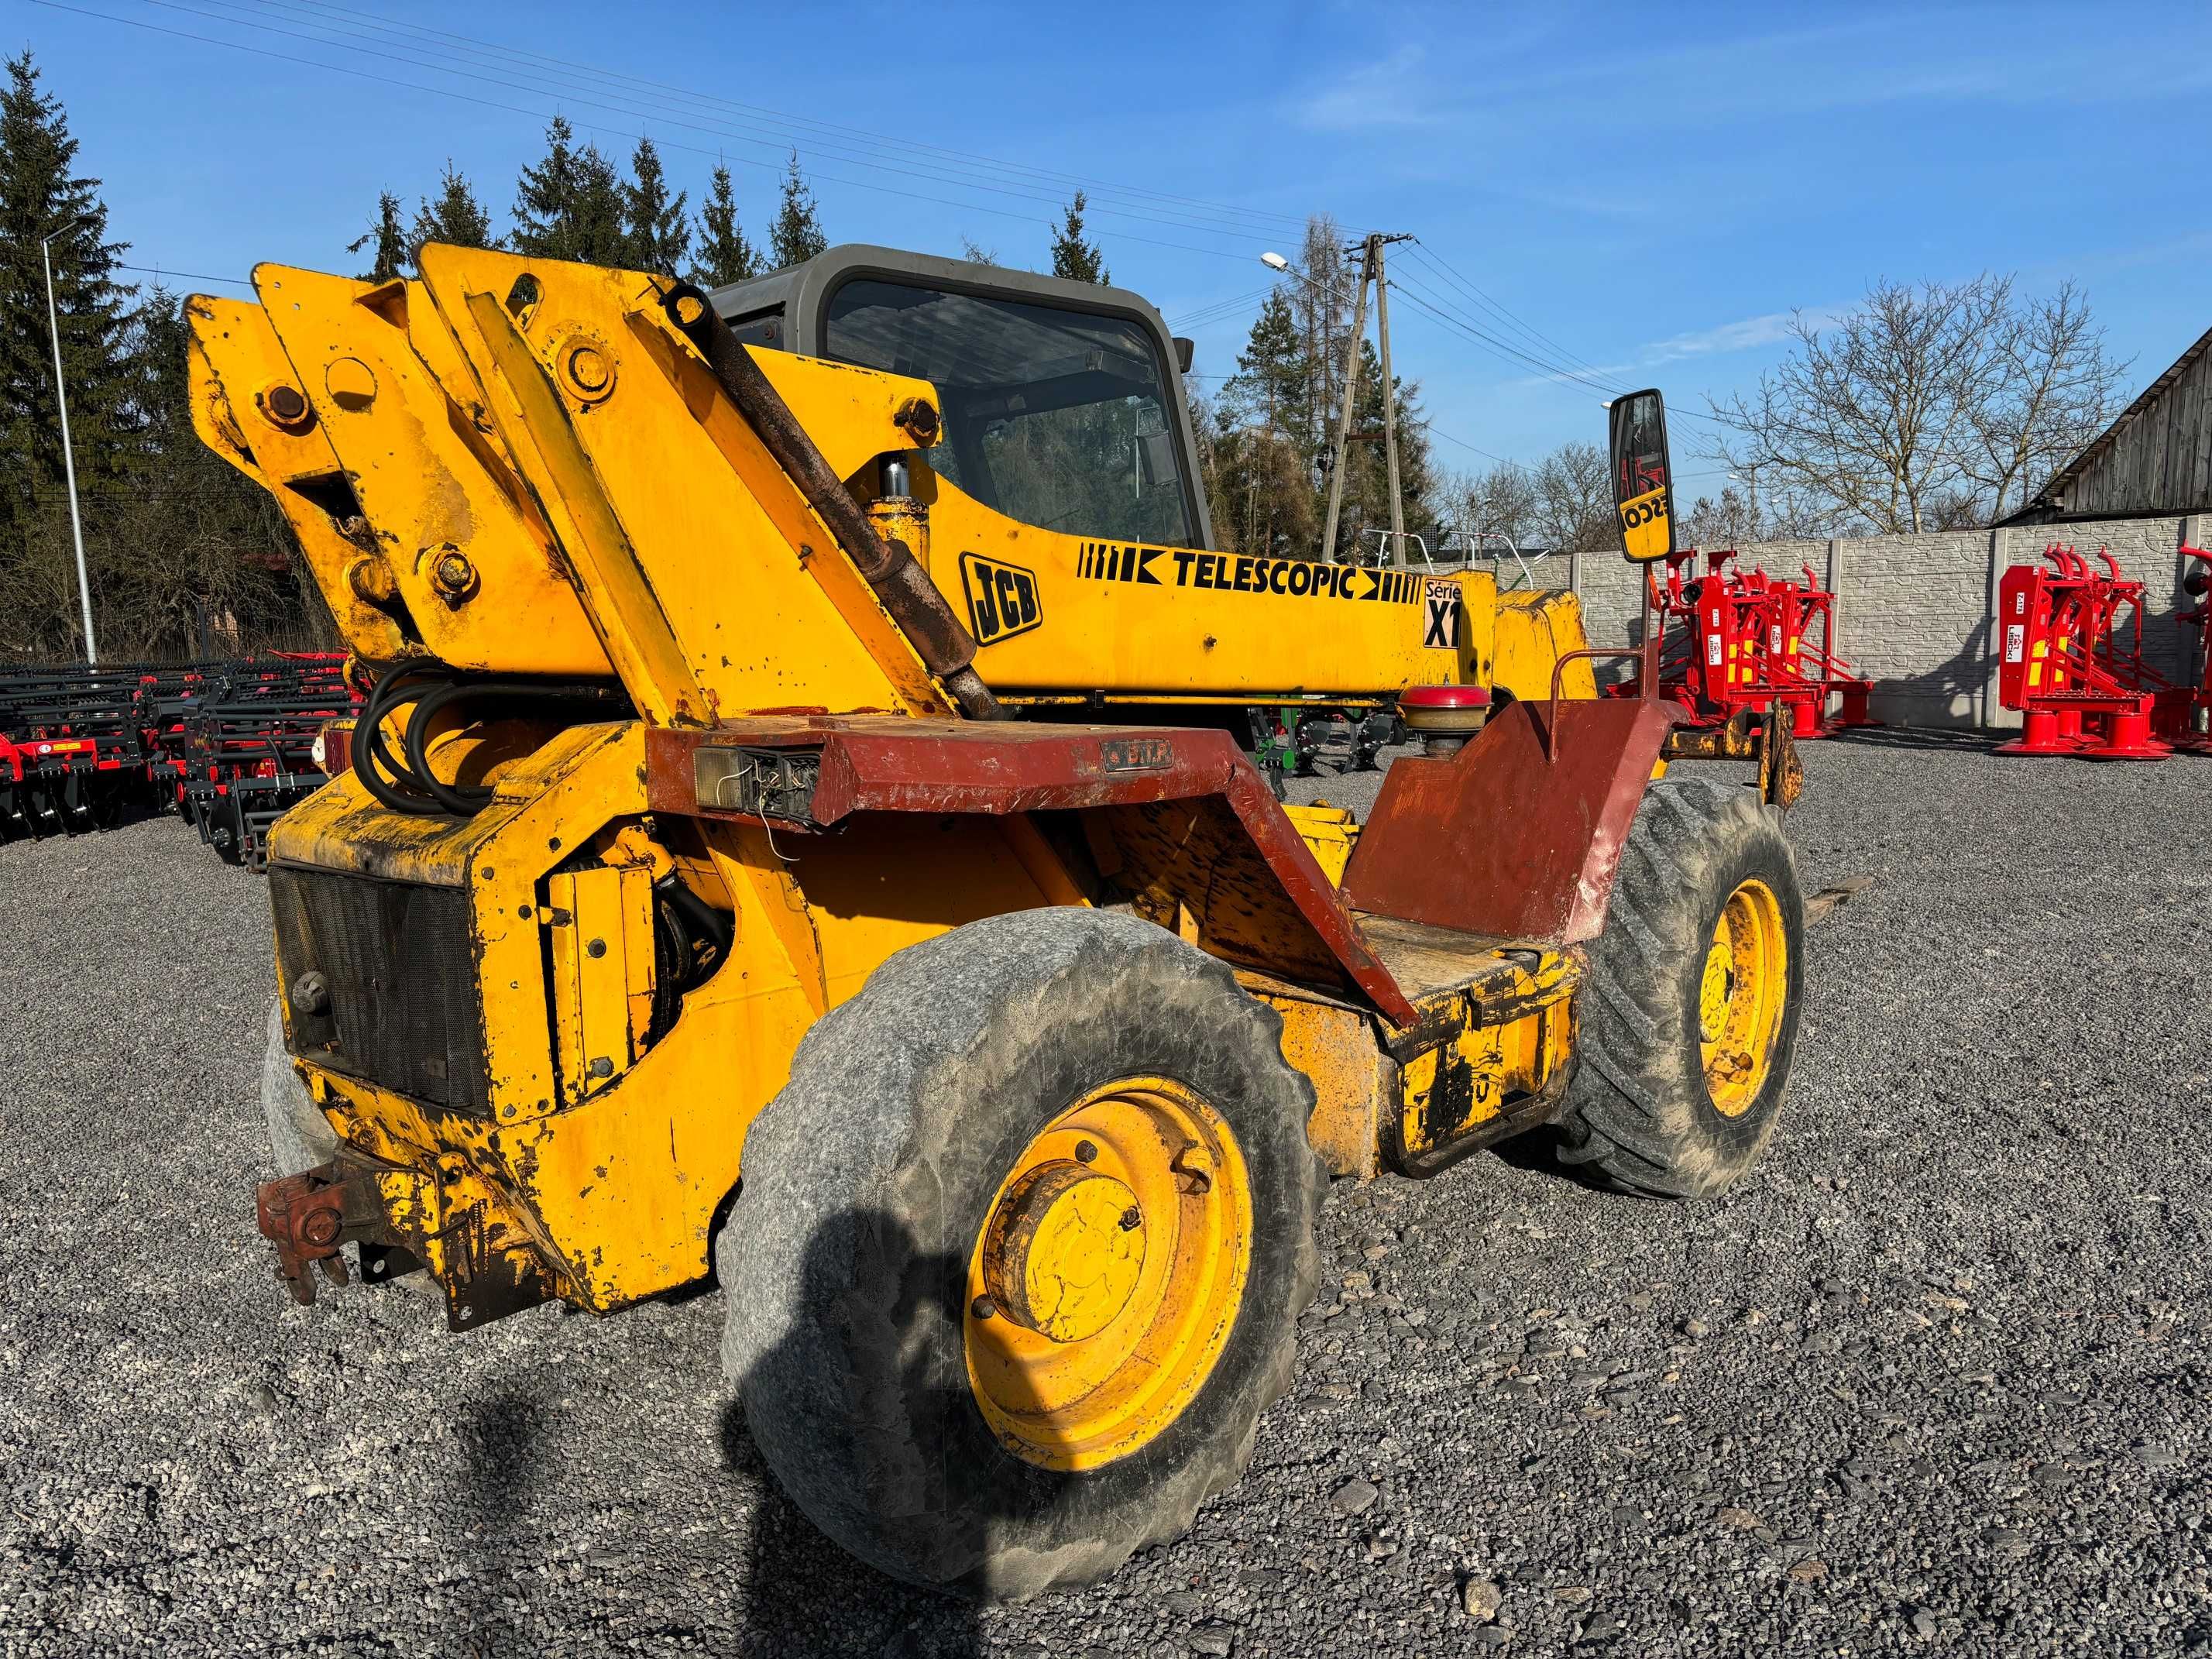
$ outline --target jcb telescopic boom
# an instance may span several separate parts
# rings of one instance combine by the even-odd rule
[[[1599,698],[1571,596],[1209,549],[1170,339],[1133,295],[860,248],[712,296],[648,275],[428,246],[418,280],[378,284],[263,266],[254,302],[191,301],[195,416],[206,440],[282,504],[369,688],[344,773],[278,822],[269,842],[280,1000],[267,1103],[281,1175],[258,1190],[259,1222],[301,1300],[355,1253],[368,1279],[426,1269],[459,1329],[554,1298],[599,1314],[718,1275],[729,1314],[726,1361],[763,1452],[796,1500],[841,1544],[916,1582],[1013,1595],[1105,1573],[1237,1475],[1314,1289],[1322,1175],[1425,1174],[1532,1124],[1559,1123],[1569,1156],[1622,1186],[1686,1196],[1721,1190],[1755,1159],[1775,1125],[1798,1018],[1800,897],[1778,809],[1795,789],[1786,723],[1677,735],[1672,704]],[[1237,740],[1245,706],[1306,696],[1401,711],[1429,750],[1392,769],[1371,816],[1279,806]],[[1632,471],[1639,536],[1665,513],[1663,423],[1652,393]],[[1686,753],[1757,760],[1762,787],[1653,778]]]

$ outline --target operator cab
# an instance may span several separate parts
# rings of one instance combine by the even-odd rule
[[[865,245],[839,245],[794,267],[714,291],[714,306],[743,342],[931,380],[939,393],[943,436],[926,459],[940,477],[1004,516],[1039,528],[1170,547],[1211,547],[1210,526],[1192,458],[1195,447],[1178,374],[1189,366],[1189,342],[1173,338],[1152,306],[1127,290]]]

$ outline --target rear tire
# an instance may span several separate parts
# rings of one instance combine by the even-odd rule
[[[1304,1136],[1314,1091],[1282,1058],[1276,1012],[1243,992],[1226,967],[1150,923],[1091,909],[1054,908],[993,916],[897,952],[878,967],[859,994],[816,1023],[799,1047],[787,1085],[749,1129],[740,1198],[716,1249],[728,1321],[723,1356],[757,1443],[788,1495],[831,1540],[890,1575],[965,1595],[1008,1600],[1097,1580],[1141,1547],[1180,1535],[1204,1499],[1235,1481],[1249,1459],[1260,1414],[1291,1382],[1296,1317],[1315,1295],[1319,1264],[1313,1234],[1326,1176]],[[1160,1409],[1095,1467],[1055,1468],[1048,1444],[987,1420],[979,1360],[1009,1313],[976,1306],[974,1274],[1020,1187],[1015,1170],[1079,1172],[1026,1161],[1092,1098],[1119,1098],[1161,1083],[1188,1091],[1239,1156],[1241,1291],[1214,1290],[1193,1331],[1211,1353],[1190,1392]],[[1164,1261],[1221,1261],[1186,1218],[1227,1189],[1223,1162],[1213,1181],[1144,1212],[1141,1249]],[[1101,1383],[1062,1419],[1073,1437],[1114,1389]],[[1112,1168],[1119,1150],[1069,1140],[1095,1172]]]
[[[1759,1161],[1776,1127],[1793,1057],[1802,996],[1802,902],[1792,854],[1777,811],[1747,787],[1696,779],[1652,785],[1634,822],[1578,1003],[1578,1047],[1560,1118],[1561,1158],[1620,1189],[1656,1196],[1697,1198],[1723,1193]],[[1724,941],[1733,926],[1765,959],[1740,976]]]
[[[338,1151],[338,1138],[299,1076],[285,1048],[282,1005],[271,1002],[262,1079],[262,1104],[278,1176],[290,1176],[330,1161]]]

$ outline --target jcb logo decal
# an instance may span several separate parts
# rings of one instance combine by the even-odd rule
[[[990,644],[1039,626],[1042,617],[1035,574],[1024,568],[963,552],[959,562],[970,630],[979,645]]]

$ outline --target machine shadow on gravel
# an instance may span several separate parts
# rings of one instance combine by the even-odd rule
[[[781,1388],[804,1387],[817,1364],[797,1335],[761,1357],[747,1378],[734,1378],[720,1425],[724,1467],[757,1482],[751,1537],[743,1575],[746,1630],[764,1652],[795,1656],[854,1655],[858,1659],[968,1659],[984,1651],[978,1607],[971,1601],[894,1579],[855,1559],[823,1535],[785,1493],[748,1426],[742,1401],[747,1382],[757,1377]],[[966,1262],[899,1247],[905,1224],[883,1212],[844,1211],[823,1217],[809,1239],[799,1298],[802,1306],[834,1309],[849,1291],[855,1238],[872,1237],[915,1264],[896,1304],[896,1329],[886,1339],[901,1356],[905,1409],[933,1420],[975,1410],[964,1377],[929,1375],[928,1344],[915,1339],[924,1321],[963,1318]],[[955,1545],[983,1554],[994,1517],[969,1511],[931,1516],[927,1522]],[[925,1484],[941,1492],[951,1484],[941,1478]]]
[[[543,1482],[539,1449],[552,1428],[542,1402],[526,1391],[504,1387],[465,1401],[456,1427],[465,1478],[449,1518],[449,1544],[478,1576],[463,1614],[466,1625],[456,1650],[469,1659],[502,1659],[538,1651],[538,1641],[506,1607],[509,1594],[522,1601],[521,1588],[481,1576],[485,1563],[528,1560],[538,1552],[534,1540],[522,1537],[521,1520]]]

